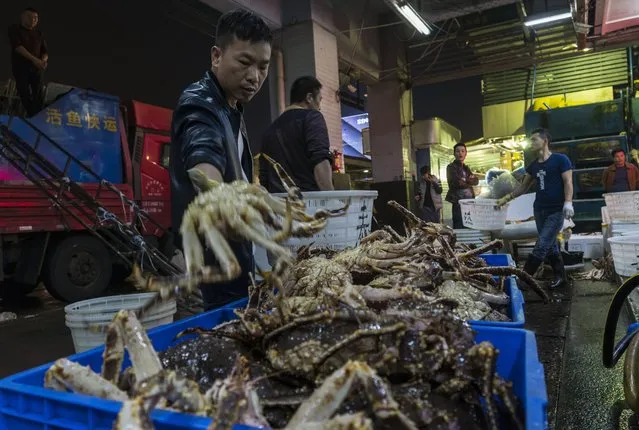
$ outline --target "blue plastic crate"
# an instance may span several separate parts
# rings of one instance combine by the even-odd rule
[[[507,266],[516,267],[515,262],[510,254],[483,254],[479,256],[490,266]]]
[[[45,373],[52,363],[16,374],[0,381],[0,429],[67,429],[80,430],[99,429],[110,430],[121,406],[119,402],[109,401],[86,396],[49,390],[42,387]],[[477,341],[491,341],[499,351],[497,370],[501,376],[513,382],[513,390],[522,402],[526,415],[526,430],[547,429],[547,398],[543,367],[538,358],[535,337],[531,331],[496,327],[474,326]],[[172,344],[175,336],[186,328],[199,326],[209,328],[234,318],[233,309],[227,307],[212,311],[151,330],[149,335],[156,350],[164,350]],[[158,430],[206,429],[211,419],[167,411],[155,410],[152,414],[153,422]],[[99,371],[102,361],[103,346],[69,357],[69,359]],[[251,427],[236,425],[235,429],[248,429]],[[125,366],[129,365],[127,356]]]
[[[525,324],[524,299],[522,292],[517,286],[516,278],[512,276],[507,278],[506,292],[510,299],[507,315],[511,320],[510,322],[501,322],[477,320],[473,320],[467,321],[473,326],[488,326],[514,328],[523,328]]]

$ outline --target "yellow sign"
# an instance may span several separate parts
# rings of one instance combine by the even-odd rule
[[[66,113],[67,121],[66,125],[70,126],[77,127],[82,127],[82,123],[80,114],[74,111],[70,111]]]
[[[87,129],[105,130],[111,132],[117,132],[117,119],[113,116],[105,116],[101,118],[98,115],[87,113],[82,122],[82,116],[76,111],[68,111],[63,114],[66,119],[65,125],[68,126],[80,128],[85,128],[85,123]],[[63,115],[60,109],[56,108],[46,108],[46,123],[57,126],[62,126],[62,121]]]
[[[60,126],[62,123],[62,115],[59,109],[53,108],[47,108],[46,113],[46,122],[52,125],[56,125]]]

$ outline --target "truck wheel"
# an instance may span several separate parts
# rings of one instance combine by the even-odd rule
[[[45,285],[49,293],[57,299],[69,302],[73,302],[93,298],[102,294],[107,288],[111,279],[112,271],[112,261],[109,252],[100,240],[91,236],[71,236],[57,243],[47,260],[45,268]]]
[[[12,300],[19,299],[27,295],[36,289],[37,284],[30,284],[18,282],[9,281],[5,281],[0,284],[0,295],[3,299],[8,300]]]

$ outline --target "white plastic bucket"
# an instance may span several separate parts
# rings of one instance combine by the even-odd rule
[[[609,216],[612,220],[631,221],[635,221],[639,220],[639,191],[629,191],[627,192],[609,193],[603,194]]]
[[[508,213],[508,204],[498,209],[496,207],[497,199],[463,199],[459,201],[461,210],[462,220],[464,226],[471,229],[487,231],[500,231],[505,227]]]
[[[620,275],[629,277],[634,275],[639,272],[639,234],[634,235],[613,237],[608,240],[612,254],[616,273]]]
[[[74,303],[65,307],[65,321],[67,326],[71,331],[76,353],[82,352],[103,345],[105,340],[106,330],[115,315],[120,310],[135,310],[140,308],[150,300],[156,294],[150,293],[112,296],[87,300]],[[150,309],[141,322],[146,330],[172,322],[177,309],[176,302],[172,299]]]
[[[347,190],[345,191],[332,191],[306,192],[302,193],[308,214],[312,215],[320,209],[333,210],[342,208],[350,199],[350,205],[345,215],[329,218],[326,227],[320,232],[309,238],[290,238],[282,244],[295,255],[300,247],[314,242],[314,246],[335,249],[341,249],[357,246],[362,238],[369,234],[371,230],[374,200],[377,198],[378,192],[373,190]],[[286,197],[286,194],[278,193],[274,196]]]

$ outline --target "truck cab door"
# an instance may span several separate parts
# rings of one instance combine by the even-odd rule
[[[166,135],[150,133],[144,133],[142,156],[140,162],[140,206],[154,219],[163,227],[167,229],[171,228],[171,198],[170,177],[168,168],[169,162],[170,137]]]

